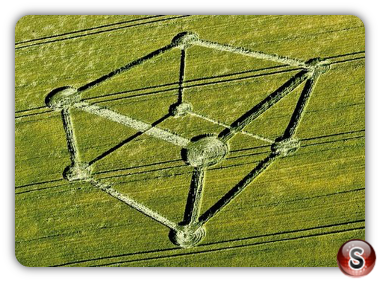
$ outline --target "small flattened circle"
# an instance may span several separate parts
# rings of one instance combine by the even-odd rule
[[[172,40],[172,44],[179,47],[186,47],[190,45],[192,43],[199,40],[199,36],[197,34],[190,32],[184,32],[177,34]]]
[[[64,108],[68,108],[74,104],[80,101],[81,98],[79,92],[78,94],[77,89],[70,86],[66,86],[55,89],[48,94],[45,100],[46,105],[52,109],[58,111]]]
[[[229,150],[228,145],[220,140],[215,136],[199,136],[201,137],[194,138],[188,146],[184,149],[183,156],[185,162],[191,166],[196,167],[206,167],[214,165],[221,161],[227,154]]]
[[[63,177],[69,181],[84,181],[90,178],[91,176],[91,167],[87,166],[89,165],[85,163],[80,163],[76,164],[73,164],[67,167],[66,168],[63,173]]]
[[[199,243],[205,236],[206,234],[206,230],[202,227],[197,228],[199,229],[194,230],[187,228],[182,229],[184,230],[171,230],[169,233],[169,238],[173,244],[174,244],[181,247],[182,248],[188,248],[193,247]]]
[[[293,153],[299,149],[300,145],[300,143],[298,139],[288,138],[284,139],[280,139],[276,140],[276,142],[272,144],[271,150],[275,153],[283,156],[287,156]]]
[[[189,103],[178,103],[171,105],[169,109],[169,113],[176,118],[185,116],[188,113],[192,111],[192,105]]]
[[[321,74],[325,73],[330,70],[330,68],[331,62],[328,60],[320,58],[313,58],[306,62],[307,65],[313,69]]]

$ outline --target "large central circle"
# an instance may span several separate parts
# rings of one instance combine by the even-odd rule
[[[219,140],[216,136],[199,136],[194,138],[193,138],[189,145],[184,149],[183,154],[184,161],[191,166],[196,167],[205,167],[210,166],[216,164],[220,161],[225,157],[229,150],[228,145]]]

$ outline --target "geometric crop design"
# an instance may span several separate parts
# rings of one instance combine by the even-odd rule
[[[206,234],[204,226],[210,220],[245,189],[278,158],[294,153],[299,148],[300,143],[294,136],[314,87],[320,75],[329,70],[330,66],[328,61],[317,58],[305,62],[295,59],[245,49],[203,40],[193,33],[183,32],[174,37],[170,44],[152,52],[77,89],[69,86],[59,88],[52,91],[46,98],[47,106],[61,113],[71,160],[71,164],[64,170],[63,175],[69,181],[86,181],[143,214],[169,228],[169,237],[172,242],[180,247],[187,248],[194,246],[199,243]],[[86,163],[81,161],[79,156],[70,113],[72,107],[86,112],[100,116],[137,130],[139,135],[146,134],[181,147],[179,151],[185,163],[193,168],[189,192],[182,222],[175,223],[126,195],[120,193],[107,183],[103,183],[93,178],[91,172],[91,167],[94,162]],[[273,61],[287,65],[298,67],[300,71],[276,90],[241,116],[231,124],[227,125],[195,113],[190,103],[186,102],[183,85],[185,69],[186,50],[194,45],[226,52],[230,52],[259,59]],[[166,52],[176,47],[181,50],[178,90],[178,101],[168,107],[169,114],[164,119],[182,116],[189,114],[223,126],[225,128],[217,135],[208,134],[194,137],[190,140],[182,137],[167,130],[156,127],[163,119],[151,124],[128,117],[106,108],[91,104],[81,100],[81,93],[115,76]],[[271,143],[271,152],[242,179],[204,213],[200,214],[204,178],[208,168],[222,161],[229,154],[229,140],[238,133],[245,134]],[[302,84],[305,84],[289,122],[283,134],[273,141],[267,138],[255,135],[244,131],[246,126]]]

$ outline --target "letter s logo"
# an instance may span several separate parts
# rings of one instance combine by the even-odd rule
[[[365,263],[365,262],[364,258],[360,256],[361,255],[365,252],[364,251],[362,248],[359,247],[355,247],[351,249],[349,253],[350,258],[349,263],[350,268],[354,270],[359,270],[364,267]],[[357,255],[358,253],[359,255]]]

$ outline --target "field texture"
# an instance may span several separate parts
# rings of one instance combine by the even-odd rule
[[[336,266],[336,252],[345,241],[355,238],[365,239],[365,35],[362,20],[353,16],[26,16],[17,21],[15,37],[15,148],[16,152],[15,249],[17,260],[25,266]]]

